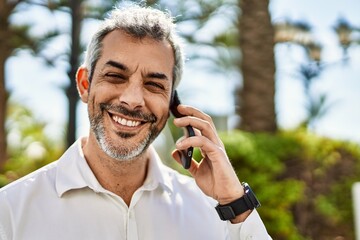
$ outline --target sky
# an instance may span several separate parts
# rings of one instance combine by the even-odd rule
[[[300,0],[271,0],[270,9],[273,21],[295,20],[305,20],[313,27],[312,32],[314,36],[323,46],[322,59],[327,66],[313,85],[314,94],[327,94],[331,105],[328,112],[315,126],[313,130],[317,133],[331,138],[355,141],[360,143],[360,97],[359,91],[360,87],[360,62],[360,46],[351,46],[349,50],[349,58],[345,63],[342,50],[338,45],[337,38],[332,28],[340,17],[344,17],[353,25],[360,27],[360,1],[352,0]],[[61,89],[67,84],[67,77],[65,73],[66,66],[59,66],[65,71],[60,71],[47,67],[39,60],[35,59],[26,52],[21,52],[8,60],[6,67],[7,88],[11,91],[13,100],[18,101],[31,108],[37,117],[49,123],[47,131],[54,136],[61,136],[64,132],[64,126],[67,120],[67,101]],[[275,48],[277,68],[276,75],[276,107],[279,126],[286,129],[295,127],[306,117],[305,102],[302,82],[296,75],[298,66],[304,59],[299,49],[283,44]],[[209,113],[216,115],[234,115],[234,101],[232,94],[235,82],[226,80],[232,77],[205,72],[187,65],[184,76],[179,88],[184,103],[193,105]],[[78,135],[86,134],[88,130],[86,107],[83,103],[79,103]],[[27,12],[14,17],[14,21],[23,22],[31,21],[36,22],[42,21],[44,12]],[[67,21],[59,15],[46,26],[38,27],[32,30],[38,33],[55,24],[63,28],[67,28]],[[95,22],[87,22],[85,27],[89,29],[84,37],[85,43],[94,29]],[[65,37],[52,47],[52,55],[62,51],[62,41],[66,41]],[[224,81],[213,81],[209,86],[208,81],[219,78]],[[229,123],[231,127],[235,118],[231,117]]]
[[[273,21],[281,21],[286,18],[292,21],[305,19],[311,25],[314,36],[323,46],[322,60],[326,66],[320,76],[315,82],[313,87],[315,94],[319,94],[324,93],[328,95],[330,107],[327,113],[316,125],[314,131],[322,135],[338,139],[345,139],[360,142],[360,108],[358,107],[360,102],[360,67],[360,45],[351,46],[348,51],[349,55],[348,61],[344,61],[344,56],[342,50],[338,45],[337,36],[333,29],[338,19],[342,17],[346,19],[351,25],[360,27],[360,16],[358,12],[360,8],[360,1],[352,0],[319,0],[315,1],[307,0],[298,1],[294,0],[272,0],[270,7]],[[304,115],[304,101],[301,81],[293,76],[297,63],[301,61],[299,56],[296,52],[287,50],[285,46],[280,46],[276,48],[277,60],[277,98],[278,118],[280,125],[286,128],[295,126]]]

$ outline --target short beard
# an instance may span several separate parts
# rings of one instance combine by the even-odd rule
[[[159,130],[155,125],[157,118],[152,114],[147,115],[143,113],[132,111],[120,106],[115,106],[108,104],[100,104],[101,111],[97,114],[91,117],[89,113],[90,122],[90,126],[94,133],[98,143],[102,150],[110,157],[119,161],[129,161],[134,159],[143,154],[149,146],[160,133],[163,127]],[[104,112],[110,109],[120,113],[127,116],[135,117],[139,119],[143,119],[151,124],[149,134],[139,143],[134,143],[135,147],[133,148],[118,145],[111,140],[105,133],[104,120]],[[129,139],[134,136],[134,134],[119,132],[115,133],[122,139]]]

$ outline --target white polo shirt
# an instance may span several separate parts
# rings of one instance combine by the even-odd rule
[[[79,240],[83,239],[110,240],[178,240],[197,240],[204,239],[208,240],[237,239],[270,239],[260,218],[255,210],[244,223],[236,224],[220,220],[214,208],[217,202],[202,193],[192,178],[180,174],[162,164],[154,149],[151,149],[151,158],[149,162],[148,174],[143,186],[134,193],[129,208],[120,197],[104,189],[99,183],[89,167],[84,157],[80,139],[64,153],[60,159],[0,189],[0,240]]]

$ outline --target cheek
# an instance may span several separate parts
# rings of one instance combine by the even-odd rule
[[[90,95],[89,94],[87,106],[88,115],[90,119],[90,120],[95,117],[96,111],[97,113],[96,108],[96,104],[94,102],[94,96]]]
[[[98,91],[94,91],[93,89],[91,90],[90,91],[88,97],[88,104],[87,108],[90,115],[99,114],[100,109],[99,108],[101,102],[104,102],[104,100],[101,94],[102,93]]]
[[[89,103],[91,100],[92,104],[98,104],[102,102],[107,102],[114,98],[115,93],[114,92],[114,88],[108,87],[110,86],[100,85],[99,83],[99,85],[91,89],[89,93]]]
[[[157,117],[159,122],[166,122],[169,116],[169,100],[167,99],[162,98],[156,99],[153,97],[154,98],[150,98],[147,102],[148,102],[148,109]]]

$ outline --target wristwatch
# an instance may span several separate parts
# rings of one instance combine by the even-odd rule
[[[242,185],[244,189],[245,194],[240,198],[230,203],[223,205],[218,204],[215,208],[219,215],[221,220],[225,221],[226,220],[231,220],[235,218],[237,216],[249,210],[252,210],[261,206],[260,202],[258,200],[249,185],[245,182],[243,182]]]

